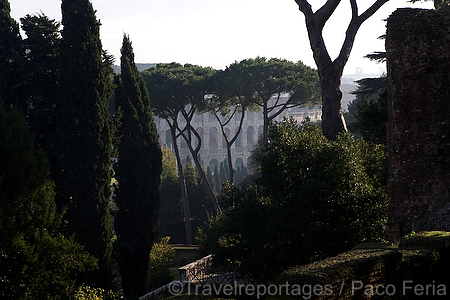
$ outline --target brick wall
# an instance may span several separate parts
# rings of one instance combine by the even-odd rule
[[[389,204],[388,213],[389,221],[388,234],[394,237],[413,231],[434,230],[450,230],[450,24],[450,6],[437,11],[417,9],[400,9],[393,13],[388,21],[386,42],[388,78],[388,126],[387,131],[390,180],[389,178]]]

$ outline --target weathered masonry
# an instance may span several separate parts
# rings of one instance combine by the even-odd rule
[[[439,10],[399,9],[391,15],[388,22],[386,42],[388,79],[388,129],[389,183],[388,232],[394,239],[400,235],[413,231],[434,230],[450,230],[450,6]]]

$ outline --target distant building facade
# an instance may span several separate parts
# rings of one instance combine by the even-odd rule
[[[200,151],[200,158],[205,168],[209,167],[213,173],[216,166],[227,158],[227,149],[225,140],[222,135],[221,129],[214,115],[210,113],[196,114],[193,119],[192,125],[200,135],[202,140],[202,147]],[[262,112],[254,112],[246,111],[241,132],[238,138],[232,146],[232,155],[233,167],[236,169],[243,166],[248,167],[251,154],[256,147],[263,130],[263,117]],[[276,118],[276,121],[280,121],[285,117],[291,117],[299,123],[307,118],[314,122],[320,122],[322,113],[321,107],[316,107],[311,109],[295,107],[287,109]],[[155,117],[155,122],[158,130],[161,147],[173,150],[173,143],[169,127],[166,120]],[[186,142],[181,136],[177,141],[182,161],[185,161],[188,156],[192,158]],[[240,116],[237,116],[227,125],[225,130],[229,137],[237,131],[239,126]],[[186,124],[180,121],[181,128]]]

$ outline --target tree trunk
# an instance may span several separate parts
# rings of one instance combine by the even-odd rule
[[[324,134],[329,140],[335,140],[340,132],[347,131],[345,120],[341,112],[342,108],[341,101],[342,97],[342,93],[340,89],[341,75],[339,71],[334,71],[332,65],[327,67],[319,67],[320,84],[322,92],[322,126]]]
[[[186,114],[183,114],[187,123],[188,132],[189,136],[192,132],[195,135],[198,141],[198,144],[194,150],[192,144],[192,139],[184,134],[181,135],[185,140],[192,155],[197,168],[197,170],[202,180],[204,186],[206,190],[216,212],[220,212],[220,208],[218,204],[217,197],[216,197],[207,177],[205,172],[199,160],[198,155],[201,148],[202,142],[201,138],[197,131],[191,126],[190,122],[190,118],[186,117]]]
[[[234,171],[232,159],[231,144],[228,143],[228,140],[227,142],[227,152],[228,164],[230,177],[229,179],[232,184],[234,184],[234,177],[235,173]]]
[[[213,206],[216,211],[216,213],[220,212],[220,208],[218,204],[217,198],[214,193],[204,170],[201,166],[201,164],[198,158],[198,153],[194,153],[197,155],[193,155],[193,159],[197,167],[198,172],[201,178],[208,195],[212,202]]]
[[[351,52],[356,35],[362,23],[370,17],[383,5],[390,0],[377,0],[368,8],[364,12],[359,13],[357,1],[353,0],[350,1],[352,16],[346,32],[344,41],[338,56],[334,61],[331,60],[324,41],[322,33],[325,24],[335,11],[341,0],[329,0],[319,9],[313,12],[312,7],[307,0],[295,0],[299,7],[299,9],[304,15],[311,47],[316,64],[318,69],[322,91],[322,125],[324,134],[328,139],[335,140],[339,132],[347,130],[344,119],[341,113],[341,103],[342,93],[340,90],[340,84],[343,70],[347,62]]]
[[[265,148],[268,144],[268,134],[269,126],[268,105],[267,101],[264,101],[263,106],[263,139],[262,143]]]
[[[202,140],[200,136],[196,130],[192,127],[191,122],[193,116],[195,112],[196,108],[191,108],[189,113],[183,110],[181,112],[186,122],[186,128],[180,131],[182,136],[185,140],[190,152],[192,155],[197,168],[197,170],[203,182],[205,188],[216,212],[220,212],[220,208],[216,197],[212,188],[199,160],[198,155],[202,145]],[[192,141],[192,134],[194,134],[198,142],[196,149],[193,148]],[[183,133],[187,129],[188,136]]]
[[[183,170],[183,166],[181,160],[177,143],[176,142],[176,136],[175,132],[176,126],[172,125],[170,127],[172,138],[175,155],[176,158],[181,190],[183,205],[185,223],[186,239],[186,243],[190,245],[193,244],[190,215],[188,197],[185,179]]]

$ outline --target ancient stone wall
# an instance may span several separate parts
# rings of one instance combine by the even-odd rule
[[[393,237],[413,231],[434,230],[450,230],[450,7],[439,10],[400,9],[392,14],[388,22],[386,44],[388,71],[388,149],[390,178],[389,183],[389,202],[388,213],[390,229],[395,231],[388,232]]]

